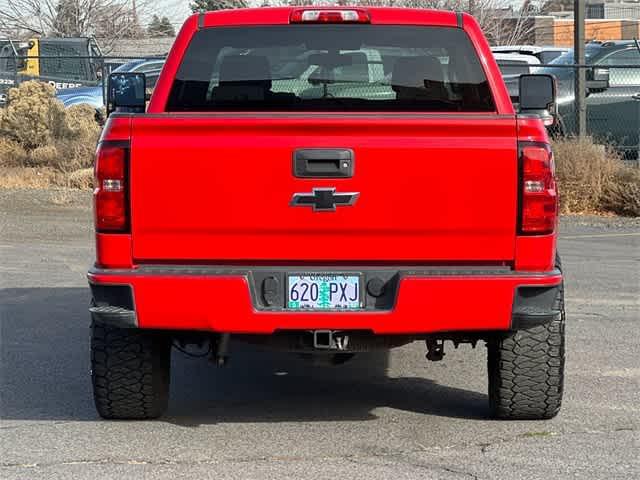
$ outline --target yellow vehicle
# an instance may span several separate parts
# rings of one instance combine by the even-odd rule
[[[83,86],[96,85],[100,83],[102,71],[102,54],[95,39],[82,37],[74,38],[35,38],[25,41],[0,40],[0,106],[6,99],[6,91],[24,81],[36,79],[50,83],[58,90]]]

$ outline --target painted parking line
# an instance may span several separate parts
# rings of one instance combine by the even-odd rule
[[[589,234],[569,236],[560,236],[559,238],[563,240],[568,239],[596,238],[619,237],[640,236],[640,232],[634,232],[632,233],[622,233],[600,234]]]
[[[593,305],[608,306],[616,306],[621,307],[630,306],[635,307],[640,306],[640,299],[619,299],[621,298],[607,299],[588,298],[572,297],[570,296],[566,298],[567,304],[571,304],[572,306],[589,304]],[[580,316],[580,313],[576,314]]]

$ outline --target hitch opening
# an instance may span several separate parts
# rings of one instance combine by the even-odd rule
[[[349,337],[345,332],[329,330],[312,330],[313,338],[313,346],[315,349],[326,350],[336,350],[343,351],[347,349],[349,342]]]

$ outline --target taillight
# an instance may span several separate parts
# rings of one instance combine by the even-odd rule
[[[370,16],[367,10],[361,8],[347,9],[338,9],[334,10],[328,9],[317,9],[299,8],[292,11],[290,15],[290,23],[370,23]]]
[[[519,147],[520,152],[521,184],[521,191],[520,232],[524,234],[535,234],[539,235],[552,233],[556,228],[558,205],[558,195],[555,177],[555,168],[553,156],[549,145],[534,143],[521,143]]]
[[[129,227],[127,196],[127,166],[128,144],[120,142],[111,143],[105,142],[98,145],[95,166],[94,209],[96,230],[100,232],[126,232]]]

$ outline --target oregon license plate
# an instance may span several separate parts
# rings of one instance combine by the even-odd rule
[[[335,309],[358,309],[362,307],[361,296],[361,275],[333,274],[296,274],[288,276],[287,306],[291,309],[310,309],[314,310]]]

